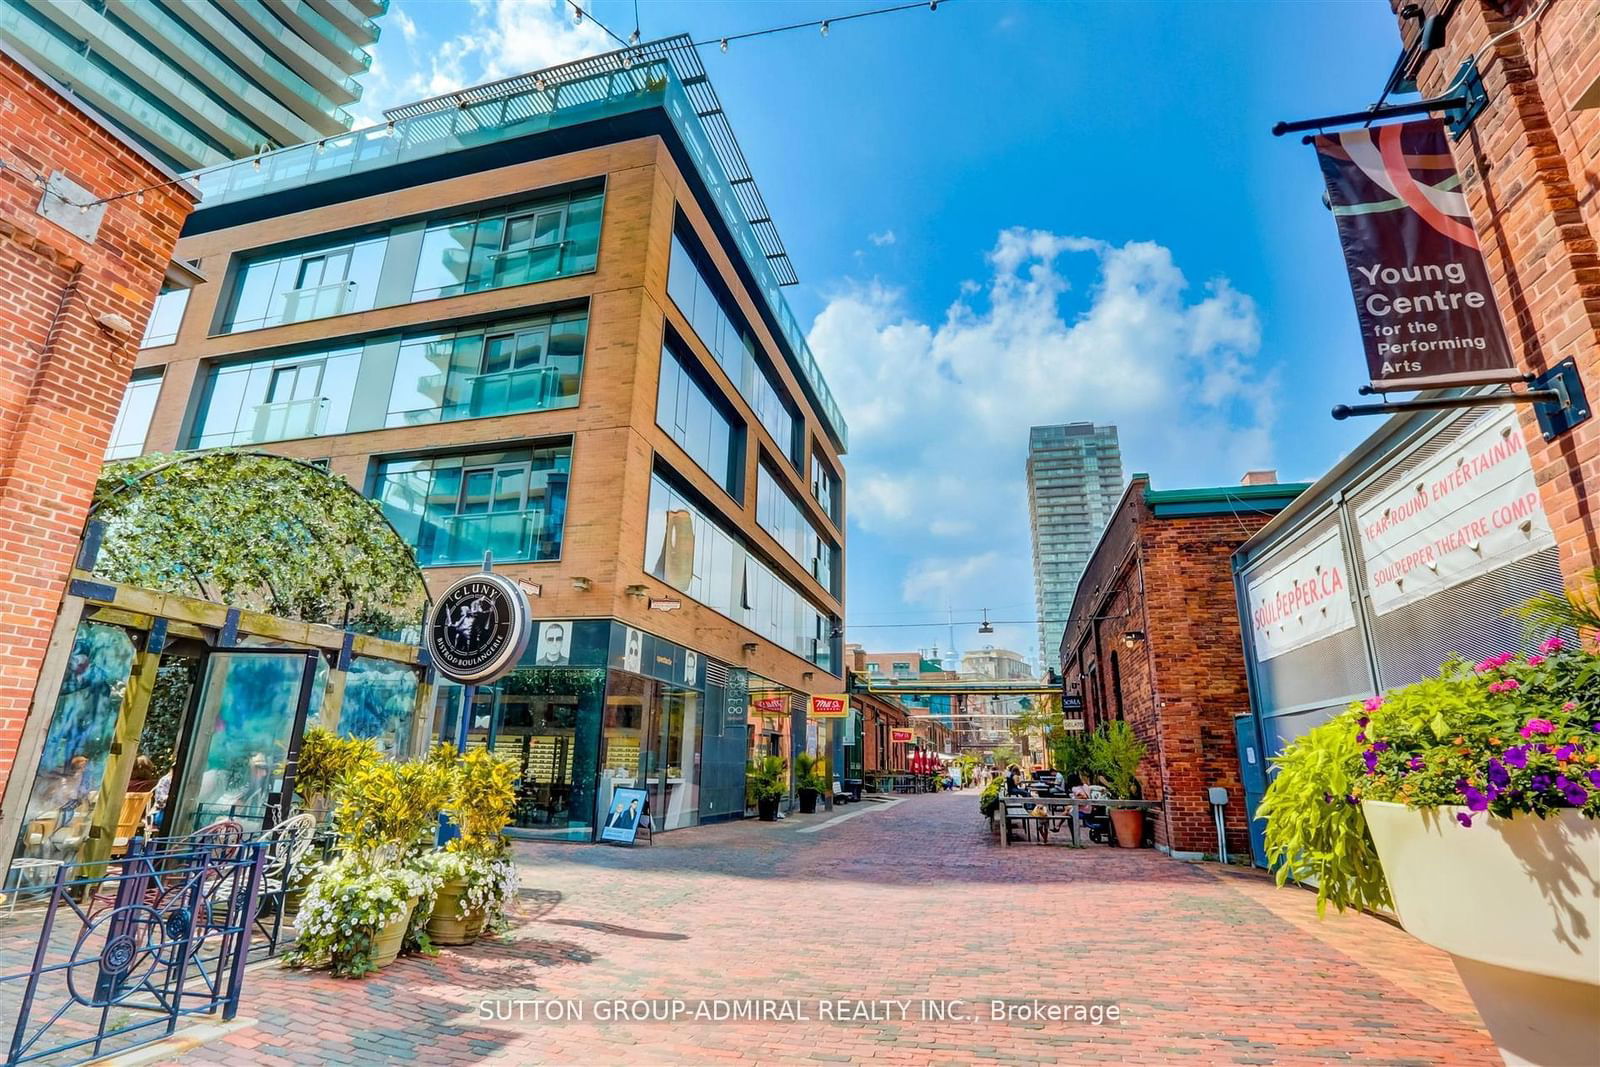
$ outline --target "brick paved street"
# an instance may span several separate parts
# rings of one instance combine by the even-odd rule
[[[183,1056],[189,1063],[471,1062],[698,1063],[725,1061],[1020,1062],[1490,1064],[1498,1061],[1446,959],[1383,921],[1350,916],[1317,922],[1309,893],[1274,888],[1263,876],[1171,861],[1156,852],[1022,847],[1001,851],[976,813],[976,792],[910,797],[809,834],[822,818],[728,824],[665,834],[652,849],[521,844],[524,892],[514,930],[504,939],[422,960],[404,960],[364,983],[286,972],[271,964],[253,969],[244,1015],[256,1021]],[[708,1023],[483,1021],[477,1017],[484,998],[963,998],[966,1012],[986,1015],[988,997],[1116,1002],[1124,1015],[1119,1025],[931,1021]]]

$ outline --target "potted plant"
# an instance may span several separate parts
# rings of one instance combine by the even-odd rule
[[[1001,778],[995,776],[983,788],[979,796],[980,814],[991,821],[991,830],[997,826],[993,821],[993,817],[1000,804],[1000,795],[1003,782]]]
[[[511,763],[485,750],[475,750],[464,755],[452,770],[450,813],[460,832],[441,850],[428,854],[428,863],[441,882],[425,930],[432,944],[453,945],[471,944],[486,927],[494,932],[504,926],[504,905],[516,890],[516,870],[504,832],[515,800],[515,770]]]
[[[823,762],[808,753],[801,752],[795,759],[796,783],[799,795],[799,809],[802,814],[815,814],[818,799],[831,785],[822,772]]]
[[[324,727],[309,727],[305,732],[298,755],[294,783],[294,795],[299,801],[299,809],[316,815],[318,823],[325,822],[330,811],[333,789],[348,769],[376,760],[379,756],[375,743],[369,739],[343,738]]]
[[[1257,813],[1266,820],[1266,847],[1280,883],[1291,879],[1317,885],[1317,908],[1393,909],[1408,932],[1450,954],[1464,983],[1507,1062],[1563,1063],[1592,1062],[1600,1021],[1600,658],[1571,637],[1556,636],[1525,655],[1500,655],[1475,664],[1447,661],[1438,675],[1361,702],[1297,739],[1274,761],[1278,770]],[[1567,617],[1592,628],[1600,620],[1594,613]]]
[[[300,910],[298,936],[284,960],[289,967],[326,967],[337,977],[360,977],[393,961],[407,942],[424,952],[430,950],[421,924],[425,923],[440,879],[422,859],[432,841],[437,812],[448,798],[449,771],[434,759],[398,763],[376,758],[345,770],[334,790],[334,827],[344,849],[343,855],[319,869],[313,877]]]
[[[747,773],[747,791],[755,802],[760,821],[776,821],[779,803],[787,792],[786,765],[779,756],[767,756],[751,763]]]
[[[1137,799],[1139,790],[1137,772],[1147,750],[1129,725],[1122,721],[1113,721],[1102,726],[1090,741],[1090,756],[1093,769],[1103,780],[1114,799]],[[1143,844],[1144,814],[1138,808],[1113,808],[1109,811],[1119,847],[1138,848]]]

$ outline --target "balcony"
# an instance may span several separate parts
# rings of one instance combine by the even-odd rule
[[[292,290],[283,293],[283,307],[278,324],[293,323],[342,314],[354,305],[357,292],[357,282],[350,280]]]
[[[561,374],[556,367],[535,367],[473,376],[468,381],[466,409],[446,416],[452,418],[471,418],[540,410],[558,406],[561,398]]]
[[[324,397],[313,397],[296,400],[256,405],[253,428],[245,441],[234,440],[233,444],[247,444],[319,436],[325,423],[329,399]]]
[[[433,519],[423,527],[422,543],[417,548],[417,562],[423,566],[480,564],[486,551],[492,553],[496,562],[528,561],[554,558],[560,546],[544,543],[542,537],[545,525],[545,514],[542,508],[528,511],[453,515]]]

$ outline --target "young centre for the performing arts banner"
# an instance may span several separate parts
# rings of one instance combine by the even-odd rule
[[[1406,390],[1480,382],[1517,380],[1513,361],[1443,126],[1432,119],[1317,136],[1313,139],[1345,255],[1372,384],[1384,390]]]

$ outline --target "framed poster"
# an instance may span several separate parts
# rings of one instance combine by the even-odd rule
[[[646,789],[634,787],[618,787],[613,791],[600,836],[600,840],[630,844],[634,842],[641,820],[649,817]]]

